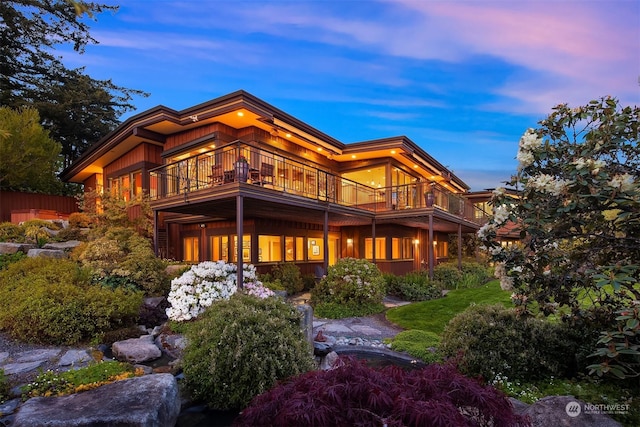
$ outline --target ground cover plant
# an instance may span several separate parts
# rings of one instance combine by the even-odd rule
[[[364,316],[380,312],[384,310],[382,302],[385,292],[385,284],[383,275],[374,264],[364,259],[348,258],[342,258],[335,264],[329,267],[327,275],[311,290],[311,302],[314,307],[315,314],[320,317],[333,318],[343,317]]]
[[[414,329],[399,332],[390,342],[391,349],[398,352],[405,352],[417,358],[426,363],[440,362],[442,359],[438,351],[441,340],[440,336],[433,332]]]
[[[8,266],[5,270],[0,271],[0,328],[14,338],[27,342],[71,345],[90,340],[104,332],[135,324],[143,296],[141,292],[127,290],[122,288],[113,289],[91,284],[90,272],[69,259],[25,258]]]
[[[85,367],[61,372],[48,371],[42,372],[31,382],[22,388],[23,397],[28,398],[40,396],[44,397],[55,396],[59,396],[76,393],[93,389],[112,382],[129,378],[136,376],[141,376],[145,372],[140,368],[135,368],[130,364],[114,361],[101,362],[93,363]]]
[[[6,400],[7,400],[10,394],[10,387],[9,382],[5,374],[3,369],[0,369],[0,403],[2,403]]]
[[[402,426],[521,426],[529,425],[524,418],[514,414],[507,397],[493,387],[484,385],[473,379],[462,376],[452,365],[430,365],[424,368],[409,371],[393,366],[377,369],[366,366],[364,362],[341,357],[342,365],[330,371],[312,371],[283,382],[254,399],[235,421],[236,426],[329,426],[369,426],[373,425]]]
[[[241,409],[255,396],[266,391],[279,381],[315,368],[312,350],[300,327],[301,314],[294,306],[279,298],[272,297],[261,299],[254,296],[237,293],[229,298],[217,301],[200,315],[195,321],[183,323],[188,344],[184,352],[183,365],[186,385],[195,399],[215,409]]]

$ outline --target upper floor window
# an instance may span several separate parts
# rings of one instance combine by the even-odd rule
[[[137,171],[121,175],[117,177],[108,179],[108,185],[113,196],[121,198],[126,201],[132,200],[143,193],[142,184],[142,172],[139,170]]]

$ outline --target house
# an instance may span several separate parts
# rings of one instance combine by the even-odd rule
[[[163,257],[191,262],[211,260],[252,263],[263,273],[277,262],[295,262],[305,274],[324,271],[342,257],[366,258],[377,264],[382,271],[400,274],[422,268],[432,269],[438,261],[447,257],[448,235],[476,232],[480,225],[472,203],[465,197],[470,187],[408,138],[402,136],[345,144],[244,91],[238,91],[181,111],[159,106],[131,117],[89,149],[60,175],[63,180],[85,184],[85,189],[111,188],[127,198],[148,191],[154,215],[154,242],[156,253]]]

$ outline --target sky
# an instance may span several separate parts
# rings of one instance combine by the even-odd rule
[[[564,102],[573,107],[604,96],[614,96],[624,105],[640,105],[640,1],[634,0],[338,0],[256,1],[234,0],[186,1],[153,0],[103,0],[98,3],[121,6],[117,13],[105,12],[88,21],[91,34],[100,44],[87,46],[83,55],[63,54],[66,66],[82,66],[92,78],[110,79],[119,86],[145,91],[151,96],[133,98],[136,111],[125,114],[122,119],[160,105],[179,110],[243,89],[344,143],[405,135],[447,167],[476,191],[501,186],[517,171],[517,144],[522,134],[550,114],[553,107]]]

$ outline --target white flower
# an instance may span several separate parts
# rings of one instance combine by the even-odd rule
[[[527,182],[527,186],[555,196],[559,195],[566,191],[567,186],[571,183],[571,181],[558,178],[548,174],[542,174],[535,176],[531,177]]]
[[[516,158],[519,162],[519,169],[522,169],[530,165],[534,162],[535,158],[531,152],[519,150],[517,154]]]
[[[223,299],[227,299],[237,291],[237,268],[235,264],[228,264],[223,261],[207,261],[196,265],[179,277],[172,280],[170,293],[167,299],[171,305],[166,311],[167,315],[171,320],[184,321],[195,318],[214,302]],[[243,269],[243,281],[247,293],[263,298],[274,295],[273,291],[263,287],[262,283],[256,280],[257,275],[254,266],[244,264]]]
[[[494,208],[494,222],[499,225],[503,224],[508,220],[509,216],[509,210],[507,204],[503,204]]]
[[[490,233],[496,229],[496,225],[495,224],[491,222],[487,222],[478,230],[477,234],[480,239],[486,239]]]
[[[624,174],[619,174],[614,176],[609,182],[609,186],[620,190],[624,192],[630,192],[635,188],[635,184],[633,175],[626,173]]]
[[[531,151],[541,146],[542,144],[542,139],[538,135],[533,129],[530,128],[525,131],[519,142],[519,146],[520,150],[527,151]]]
[[[499,197],[504,195],[505,193],[505,188],[503,187],[498,187],[494,189],[492,193],[494,197]]]

